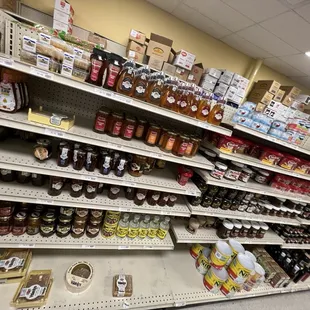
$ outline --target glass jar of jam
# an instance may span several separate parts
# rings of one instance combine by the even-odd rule
[[[237,181],[241,173],[244,166],[244,164],[232,161],[229,165],[227,170],[225,173],[224,178],[225,178],[231,181]]]
[[[34,147],[34,155],[39,161],[43,161],[51,157],[52,155],[52,144],[50,140],[46,139],[38,139],[36,144]]]
[[[26,232],[28,235],[34,235],[39,233],[40,225],[40,213],[38,212],[32,212],[28,217],[27,221],[27,225]]]
[[[271,209],[269,215],[272,216],[277,216],[277,214],[280,210],[280,207],[277,207],[273,205],[270,205]]]
[[[259,201],[256,206],[254,210],[253,211],[254,214],[261,214],[263,212],[264,208],[264,207],[266,203],[264,202]]]
[[[98,162],[99,155],[95,148],[91,146],[86,146],[85,150],[86,154],[85,165],[85,169],[90,172],[93,172],[97,166],[97,162]]]
[[[155,163],[155,167],[159,169],[164,169],[166,164],[166,161],[161,159],[157,159]]]
[[[101,108],[100,108],[96,114],[93,130],[98,133],[102,134],[106,132],[107,126],[108,117],[110,113],[109,110],[103,107]]]
[[[86,225],[86,221],[87,217],[81,217],[77,215],[75,215],[72,225],[71,230],[71,236],[75,238],[79,238],[83,236],[84,234],[85,229]]]
[[[226,198],[223,198],[222,203],[220,207],[222,210],[226,210],[230,209],[232,202],[232,201]]]
[[[135,188],[131,187],[127,187],[125,191],[125,195],[126,199],[130,200],[134,200],[135,194]]]
[[[61,177],[51,176],[50,179],[49,185],[48,194],[52,196],[57,196],[61,194],[63,186],[64,186],[64,179]]]
[[[284,207],[280,207],[276,215],[279,217],[284,217],[285,209]]]
[[[70,163],[70,159],[72,158],[72,150],[71,145],[67,142],[65,141],[61,141],[58,147],[58,154],[57,165],[61,167],[68,167]]]
[[[135,131],[134,136],[136,139],[140,139],[140,140],[144,139],[145,136],[147,131],[147,121],[142,119],[138,119],[137,122]]]
[[[54,234],[55,230],[55,224],[56,218],[55,213],[51,212],[47,212],[42,216],[40,224],[40,232],[41,236],[46,237],[48,237]]]
[[[31,180],[31,173],[27,172],[17,171],[16,174],[16,181],[19,183],[26,184],[24,183],[29,183]]]
[[[244,199],[244,200],[241,201],[238,208],[238,211],[243,212],[248,208],[249,202],[249,201]]]
[[[241,220],[242,227],[239,234],[239,237],[246,238],[248,235],[248,233],[251,227],[251,223],[249,221],[245,220]]]
[[[15,203],[11,202],[1,201],[0,204],[0,217],[6,216],[10,216],[14,211],[15,207]]]
[[[102,194],[104,189],[104,183],[98,183],[97,194]]]
[[[230,237],[234,226],[229,220],[225,219],[220,223],[220,224],[216,232],[217,236],[221,239],[225,239]]]
[[[269,216],[270,214],[271,209],[272,211],[272,207],[271,205],[267,203],[263,203],[262,214],[265,215]]]
[[[127,159],[123,157],[119,157],[117,161],[116,162],[116,166],[114,172],[114,174],[118,177],[123,177],[125,173],[127,167],[128,161]]]
[[[0,176],[2,181],[7,182],[11,182],[15,180],[15,171],[10,170],[6,169],[0,169]]]
[[[257,201],[255,201],[251,200],[249,203],[247,209],[246,207],[246,212],[249,213],[253,213],[257,206]]]
[[[160,196],[157,202],[158,205],[164,207],[162,206],[166,206],[169,199],[169,196],[170,194],[166,192],[161,192]]]
[[[123,123],[124,119],[123,118],[123,114],[114,112],[108,117],[108,122],[107,131],[108,135],[115,137],[120,136],[121,130]]]
[[[71,207],[60,207],[60,214],[71,217],[73,216],[75,209]]]
[[[76,180],[72,179],[71,181],[70,188],[70,196],[73,197],[80,197],[82,195],[83,191],[83,180]]]
[[[147,191],[146,189],[137,189],[136,192],[135,199],[134,197],[134,202],[135,204],[141,206],[139,205],[143,205],[143,204],[146,199]]]
[[[172,152],[175,156],[179,156],[180,157],[184,156],[186,150],[188,146],[189,140],[190,140],[188,136],[184,135],[178,135],[173,147]]]
[[[75,144],[75,147],[73,151],[73,169],[78,170],[82,170],[84,166],[86,158],[86,154],[85,150],[83,150],[79,144]]]
[[[86,228],[86,233],[87,237],[92,238],[96,237],[99,234],[101,226],[102,218],[97,218],[91,217],[88,222]]]
[[[203,197],[202,195],[200,196],[187,196],[187,199],[189,203],[193,206],[199,206],[202,202]]]
[[[202,204],[202,207],[206,208],[210,207],[213,201],[213,197],[208,195],[204,195],[202,201],[201,206]]]
[[[76,215],[82,218],[85,218],[86,221],[87,218],[89,213],[89,209],[85,208],[76,208],[75,211],[75,215]]]
[[[129,166],[128,170],[129,174],[135,177],[139,177],[142,176],[144,168],[147,158],[146,156],[138,155],[134,155],[132,160]]]
[[[152,206],[155,206],[157,203],[160,197],[160,192],[158,191],[148,191],[147,198],[147,203]]]
[[[106,153],[106,151],[105,150],[101,150],[101,157],[99,163],[99,167],[100,173],[104,175],[108,175],[110,172],[112,168],[112,162],[113,160],[111,155]]]
[[[230,207],[230,210],[234,211],[238,210],[240,203],[240,201],[236,199],[234,199],[234,201],[233,199]]]
[[[161,129],[160,137],[158,141],[157,146],[160,148],[163,142],[165,136],[169,130],[167,128],[163,127]]]
[[[70,234],[71,226],[71,222],[72,218],[64,215],[60,215],[58,219],[58,223],[56,229],[56,235],[59,237],[65,237],[69,235]]]
[[[152,123],[150,124],[145,137],[145,144],[149,145],[150,146],[156,146],[159,140],[161,131],[161,127],[159,125]]]
[[[174,206],[177,201],[178,197],[176,195],[172,194],[171,195],[170,193],[169,198],[167,202],[167,205],[170,207],[174,207]]]
[[[4,216],[0,217],[0,235],[6,235],[10,233],[12,227],[11,226],[11,216]]]
[[[258,230],[259,232],[260,227],[259,223],[254,221],[249,222],[251,223],[251,227],[248,233],[248,238],[256,238],[257,234]]]
[[[270,227],[266,224],[262,222],[258,224],[260,225],[260,227],[256,235],[256,237],[261,239],[264,238],[265,235],[269,228]]]
[[[201,143],[201,139],[197,137],[193,136],[194,137],[190,137],[190,139],[188,143],[188,145],[185,152],[184,156],[188,157],[192,157],[196,155],[196,154],[199,149]]]
[[[216,195],[217,195],[218,192],[220,188],[217,186],[213,185],[209,185],[208,187],[207,194],[208,196],[212,196],[212,197]]]
[[[212,208],[219,208],[221,206],[223,199],[219,197],[214,197],[213,201],[211,205]]]
[[[38,174],[34,173],[32,173],[31,177],[32,185],[35,186],[43,186],[45,183],[45,179],[46,179],[45,175]]]
[[[231,221],[234,227],[233,228],[231,232],[231,235],[230,236],[234,238],[239,237],[240,232],[242,228],[242,226],[241,222],[235,219],[232,219]]]
[[[171,153],[177,138],[177,134],[175,132],[171,131],[168,131],[164,134],[162,134],[162,142],[160,148],[163,152]]]
[[[90,210],[90,213],[91,217],[96,218],[102,218],[103,216],[104,211],[103,210],[99,210],[93,209],[94,210]]]
[[[134,117],[127,115],[126,114],[125,118],[124,122],[123,122],[121,130],[120,137],[125,140],[130,140],[133,138],[135,131],[136,125],[136,121],[135,117]]]
[[[155,165],[156,161],[156,159],[155,158],[147,157],[145,163],[144,167],[143,168],[143,174],[147,175],[151,173]]]
[[[111,185],[108,193],[108,198],[114,200],[118,198],[120,194],[120,186],[116,185]]]
[[[99,183],[95,182],[88,181],[87,183],[86,181],[85,188],[85,197],[89,199],[94,199],[97,195],[98,184]]]

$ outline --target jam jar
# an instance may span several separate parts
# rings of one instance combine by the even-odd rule
[[[193,136],[191,136],[186,150],[184,156],[189,157],[194,157],[199,149],[201,143],[201,139],[197,137]]]
[[[75,211],[75,215],[76,215],[82,218],[86,218],[84,219],[86,220],[89,213],[89,209],[85,208],[76,208]]]
[[[201,195],[199,196],[187,196],[187,199],[189,203],[193,206],[199,206],[202,202],[203,196]]]
[[[253,211],[254,214],[261,214],[263,211],[265,207],[266,202],[260,201],[259,201],[256,206],[254,210]]]
[[[56,218],[55,213],[51,212],[47,212],[42,216],[40,224],[40,232],[41,236],[46,237],[48,237],[54,234],[55,230],[55,224]]]
[[[4,217],[0,217],[0,235],[6,235],[10,233],[12,227],[11,226],[11,216],[2,216]]]
[[[215,197],[214,196],[213,201],[211,205],[212,208],[219,208],[221,206],[223,199],[219,197]]]
[[[272,205],[268,204],[270,203],[266,203],[264,204],[263,205],[262,214],[268,216],[269,216],[272,209]]]
[[[269,228],[270,227],[266,224],[262,222],[258,224],[260,225],[260,227],[256,235],[256,237],[262,239],[260,238],[264,238],[265,235]]]
[[[84,234],[85,229],[86,225],[86,221],[87,217],[81,217],[77,215],[75,215],[72,225],[71,230],[71,236],[75,238],[79,238],[83,236]]]
[[[157,145],[157,144],[159,140],[161,131],[161,127],[159,125],[152,123],[150,124],[145,137],[145,144],[150,145],[148,146],[153,146]]]
[[[109,110],[104,107],[101,107],[96,114],[93,130],[98,133],[102,134],[106,132],[107,123],[109,114],[110,114]]]
[[[161,159],[157,159],[155,165],[156,168],[160,169],[164,169],[166,164],[166,161]]]
[[[6,216],[10,216],[14,211],[15,207],[15,203],[12,202],[0,201],[0,217]]]
[[[96,237],[99,234],[101,226],[102,218],[94,217],[91,216],[86,226],[86,233],[87,237],[92,238]]]
[[[258,203],[256,202],[258,201],[253,201],[252,199],[249,203],[247,209],[246,207],[246,212],[249,213],[253,213],[256,208]]]
[[[97,194],[102,194],[104,189],[104,183],[98,183]]]
[[[98,184],[97,182],[93,182],[89,181],[85,183],[85,197],[89,199],[94,199],[97,195]]]
[[[86,146],[85,149],[86,154],[85,165],[85,169],[90,172],[93,172],[97,166],[97,162],[98,162],[99,155],[95,148],[91,146]]]
[[[83,180],[76,180],[72,179],[71,181],[70,188],[70,196],[75,197],[80,197],[82,195],[83,191]]]
[[[147,203],[152,206],[155,206],[157,203],[160,197],[160,192],[158,191],[148,191],[147,198]]]
[[[273,205],[269,205],[271,206],[270,214],[268,215],[273,216],[277,216],[278,212],[280,211],[280,207],[277,207]]]
[[[125,173],[128,163],[128,161],[127,159],[123,157],[119,157],[116,163],[116,168],[115,166],[114,174],[118,177],[123,177]]]
[[[13,235],[21,235],[25,233],[27,228],[27,216],[26,212],[17,212],[19,213],[15,214],[13,218],[12,231],[11,231]]]
[[[244,168],[244,164],[232,161],[231,162],[228,167],[227,171],[225,173],[224,178],[225,178],[232,181],[236,181],[238,180],[243,168]]]
[[[142,119],[138,119],[137,122],[135,131],[134,136],[137,139],[144,139],[145,136],[147,131],[147,121]]]
[[[217,236],[221,239],[225,239],[230,237],[232,231],[234,226],[229,220],[225,219],[220,223],[220,224],[216,232]]]
[[[31,180],[31,173],[27,172],[25,172],[17,171],[16,174],[16,181],[19,183],[26,184],[24,183],[29,183]]]
[[[50,140],[46,139],[38,139],[36,144],[34,147],[34,155],[39,161],[43,161],[50,158],[52,155],[52,144]]]
[[[116,185],[111,185],[108,193],[108,198],[114,200],[118,198],[120,194],[120,186]]]
[[[123,123],[124,119],[123,118],[123,114],[115,112],[108,116],[108,122],[107,131],[108,135],[115,137],[120,136],[121,130]]]
[[[32,173],[31,176],[32,185],[35,186],[43,186],[45,183],[46,178],[45,175],[38,174],[34,173]]]
[[[166,206],[169,199],[169,196],[170,194],[166,192],[161,192],[160,196],[157,203],[160,206]]]
[[[278,216],[276,217],[284,217],[285,209],[284,207],[279,207],[279,209],[276,215]]]
[[[122,139],[127,140],[131,140],[133,137],[135,132],[136,124],[136,118],[128,115],[126,115],[122,125],[120,136]]]
[[[60,207],[60,214],[71,217],[73,216],[75,209],[71,207]]]
[[[242,228],[242,226],[241,222],[235,219],[232,219],[231,221],[233,225],[234,226],[232,231],[231,233],[231,237],[236,238],[234,237],[239,237],[240,232]]]
[[[247,209],[249,205],[249,201],[244,199],[244,200],[241,201],[238,208],[238,211],[243,212]]]
[[[15,171],[10,170],[6,169],[0,169],[0,176],[2,181],[6,182],[10,182],[14,181],[16,176],[15,175]]]
[[[70,234],[71,226],[71,222],[72,218],[64,215],[60,215],[58,219],[58,223],[56,227],[56,235],[59,237],[65,237],[69,235]]]
[[[144,201],[146,200],[147,190],[145,189],[136,189],[136,193],[135,195],[134,202],[135,204],[141,206],[139,205],[143,205]]]
[[[188,146],[190,139],[188,136],[184,135],[179,135],[176,140],[173,147],[172,151],[173,155],[181,157],[184,156],[186,150]]]
[[[68,142],[64,141],[61,141],[58,147],[58,152],[57,165],[61,167],[68,167],[70,163],[70,159],[72,158],[72,150],[71,146]]]
[[[230,207],[230,210],[234,211],[238,210],[240,203],[241,203],[240,200],[234,199],[234,201],[233,199]]]
[[[255,176],[254,180],[259,183],[262,184],[267,184],[268,180],[270,176],[270,173],[264,170],[258,170],[255,175]]]
[[[96,218],[102,218],[103,216],[104,211],[102,210],[98,210],[92,209],[94,210],[90,210],[90,213],[91,217]]]
[[[171,153],[177,138],[177,134],[175,132],[171,131],[168,131],[164,134],[162,134],[162,144],[161,142],[160,148],[163,152],[170,153]]]
[[[51,176],[50,179],[49,185],[48,194],[52,196],[57,196],[61,194],[64,184],[64,178],[55,176]]]
[[[100,156],[99,167],[100,173],[104,175],[108,175],[110,172],[112,168],[112,163],[113,159],[111,155],[106,152],[106,150],[101,150]]]
[[[204,195],[202,201],[201,205],[206,208],[210,207],[213,201],[213,197],[208,195]]]
[[[135,194],[135,188],[131,187],[127,187],[125,191],[125,195],[126,199],[130,200],[134,200]]]
[[[214,168],[210,173],[210,175],[215,178],[220,180],[221,179],[223,178],[228,168],[227,165],[224,164],[218,161],[214,163]]]
[[[29,235],[34,235],[38,233],[39,233],[40,225],[40,213],[38,212],[33,212],[28,216],[27,221],[27,226],[26,233]]]
[[[260,226],[258,222],[253,221],[249,222],[251,223],[251,227],[248,233],[248,238],[256,238],[258,232],[260,228]]]
[[[226,210],[230,209],[231,205],[232,205],[232,201],[226,198],[223,198],[222,203],[220,207],[222,210]]]
[[[217,195],[218,192],[220,188],[218,186],[212,185],[210,185],[208,186],[207,195],[212,197]]]
[[[240,233],[239,232],[239,237],[246,238],[248,235],[248,233],[251,227],[251,223],[249,221],[245,220],[241,220],[242,227]]]
[[[81,148],[79,144],[75,144],[75,147],[73,151],[73,169],[78,170],[82,170],[84,166],[86,158],[86,152],[85,150]]]
[[[246,167],[244,167],[243,166],[242,171],[238,179],[243,182],[246,183],[248,182],[250,178],[253,173],[254,172],[250,169]]]
[[[134,155],[132,160],[128,168],[128,170],[129,174],[135,177],[139,177],[142,176],[145,164],[146,164],[147,157],[146,156],[138,155]]]
[[[151,173],[155,165],[156,161],[156,159],[155,158],[147,157],[143,168],[143,174],[147,175]]]
[[[178,197],[176,195],[172,194],[171,195],[170,193],[169,198],[167,202],[167,205],[170,207],[174,207],[174,206],[177,201]]]

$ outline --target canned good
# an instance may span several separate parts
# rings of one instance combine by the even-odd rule
[[[243,289],[245,289],[247,291],[251,291],[251,289],[257,287],[264,281],[265,277],[265,271],[263,267],[259,264],[255,262],[255,264],[254,262],[255,268],[253,274],[251,274],[245,283],[244,282]]]
[[[245,249],[244,248],[241,244],[241,243],[233,239],[229,239],[228,242],[228,243],[231,248],[233,253],[232,254],[226,265],[228,266],[238,253],[245,253]]]
[[[211,252],[210,257],[211,264],[214,268],[221,269],[227,262],[233,253],[230,247],[226,242],[222,241],[217,241],[214,245]]]
[[[199,258],[198,257],[201,253],[204,248],[204,246],[201,246],[203,245],[197,243],[197,244],[192,245],[190,249],[190,255],[195,259]]]
[[[224,282],[228,279],[228,275],[227,271],[223,268],[219,270],[211,266],[204,277],[203,282],[204,286],[211,292],[213,293],[217,293]]]
[[[229,276],[228,278],[222,285],[220,289],[221,292],[228,298],[229,298],[233,297],[235,293],[241,289],[241,285],[232,280]]]
[[[209,249],[211,248],[204,248],[196,261],[195,265],[197,270],[200,274],[205,275],[210,267],[210,258],[209,258],[211,250]]]
[[[254,268],[255,268],[254,263],[251,258],[250,258],[246,255],[242,253],[238,253],[236,257],[233,260],[227,269],[227,271],[230,277],[238,284],[243,284],[247,279],[249,275],[253,272]]]

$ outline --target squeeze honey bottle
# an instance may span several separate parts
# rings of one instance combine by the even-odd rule
[[[170,77],[172,78],[166,78],[164,86],[163,94],[161,98],[161,101],[160,106],[170,110],[176,111],[177,109],[176,104],[177,106],[177,94],[178,82],[178,78],[174,77]]]
[[[181,99],[184,91],[185,89],[185,82],[183,82],[179,81],[178,83],[178,87],[176,92],[177,100],[176,104],[173,108],[173,111],[177,112],[181,112],[179,111]]]
[[[116,88],[117,92],[125,95],[132,96],[135,73],[135,62],[130,59],[124,63],[122,71],[120,73]]]
[[[156,76],[154,81],[150,86],[148,89],[146,101],[148,102],[159,106],[160,105],[161,99],[163,92],[164,83],[165,73],[163,72],[159,72]]]
[[[223,99],[219,99],[210,112],[208,116],[208,122],[214,125],[220,125],[221,122],[223,118],[224,112],[224,108],[225,100]]]
[[[144,101],[146,98],[146,94],[148,86],[148,79],[150,72],[150,70],[148,66],[144,66],[144,67],[138,70],[134,81],[133,92],[133,97]]]
[[[202,121],[207,121],[211,108],[211,95],[205,93],[204,92],[200,98],[200,99],[196,116],[196,118]]]
[[[181,114],[188,115],[190,111],[190,101],[192,96],[189,83],[186,83],[183,88],[183,91],[179,98],[179,111]]]
[[[197,113],[200,100],[201,96],[201,88],[194,84],[193,83],[190,87],[191,97],[189,98],[190,106],[189,112],[188,115],[195,118]]]

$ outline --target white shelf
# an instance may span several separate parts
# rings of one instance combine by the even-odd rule
[[[310,155],[310,150],[305,149],[294,144],[276,138],[271,136],[252,129],[241,125],[235,124],[233,128],[236,130],[238,130],[257,137],[280,145],[305,154]]]
[[[36,68],[26,63],[21,62],[20,60],[7,58],[7,55],[2,54],[0,58],[0,65],[28,74],[32,75],[74,88],[109,99],[153,113],[167,117],[194,126],[227,135],[231,135],[233,131],[220,126],[216,126],[172,111],[126,96],[114,92],[106,89],[82,82],[54,73]]]
[[[301,218],[298,218],[298,220],[300,223],[301,224],[306,225],[310,225],[310,220],[305,219]]]
[[[87,181],[91,181],[124,186],[128,186],[155,190],[180,194],[193,195],[195,196],[200,194],[200,192],[194,183],[190,181],[184,186],[182,186],[176,181],[177,171],[176,167],[172,165],[167,167],[163,170],[154,168],[150,175],[143,175],[140,177],[133,177],[127,171],[123,177],[116,177],[113,170],[109,175],[102,175],[97,168],[94,172],[87,172],[84,168],[79,171],[73,169],[71,165],[67,167],[61,167],[57,166],[56,159],[52,158],[42,162],[37,161],[33,154],[33,145],[22,141],[14,141],[12,142],[6,141],[0,149],[0,168],[48,175],[53,176],[58,176],[66,178],[79,179]]]
[[[239,181],[231,181],[224,178],[219,180],[210,176],[209,172],[202,170],[198,169],[194,169],[196,173],[197,173],[209,184],[229,188],[250,192],[261,194],[265,195],[294,200],[299,202],[303,202],[310,203],[310,197],[303,195],[294,193],[286,192],[281,191],[273,188],[267,185],[257,183],[257,182],[250,180],[246,183]]]
[[[172,220],[172,230],[176,239],[176,243],[201,243],[206,244],[215,243],[219,240],[221,240],[216,233],[216,229],[212,228],[202,228],[198,229],[197,233],[193,234],[189,233],[186,229],[186,225],[188,224],[188,221],[180,220]],[[284,243],[283,239],[279,237],[276,233],[269,229],[266,233],[264,238],[260,239],[261,238],[233,238],[243,244],[260,244],[264,245],[271,244],[275,244],[281,245]]]
[[[102,194],[98,194],[96,198],[92,199],[88,199],[83,195],[77,198],[71,197],[68,191],[64,190],[59,196],[52,196],[48,195],[46,186],[42,187],[36,187],[29,184],[21,184],[14,182],[12,183],[0,182],[0,194],[1,200],[20,202],[39,204],[47,205],[62,206],[93,209],[117,211],[134,213],[151,214],[188,217],[190,216],[190,212],[186,205],[183,197],[179,195],[177,202],[174,207],[164,206],[166,207],[154,206],[149,205],[146,201],[142,206],[136,206],[132,200],[127,200],[122,193],[118,199],[112,200],[107,197],[107,191],[105,190]]]
[[[96,309],[137,309],[141,310],[184,306],[194,304],[229,301],[233,306],[235,300],[240,299],[307,290],[310,288],[309,281],[291,285],[285,288],[273,288],[267,284],[263,284],[249,292],[243,291],[237,293],[230,300],[220,293],[213,294],[206,290],[203,284],[203,277],[197,271],[195,267],[195,261],[190,255],[188,249],[183,247],[174,251],[155,251],[151,252],[141,251],[60,251],[37,250],[33,251],[33,260],[29,269],[52,269],[54,281],[47,303],[44,309],[48,310],[57,309],[62,310],[73,309],[77,310]],[[85,293],[77,294],[71,294],[65,289],[64,275],[69,266],[78,261],[86,261],[92,264],[94,271],[94,276],[90,287]],[[113,276],[122,272],[133,276],[133,296],[126,298],[112,298],[112,284]],[[3,309],[7,309],[18,286],[17,284],[0,285],[1,300]]]
[[[281,248],[290,249],[301,249],[310,250],[310,244],[288,244],[290,243],[286,244],[284,243],[281,247]]]
[[[291,170],[285,169],[279,166],[273,165],[267,165],[263,163],[258,159],[247,155],[236,153],[232,154],[230,153],[226,153],[221,151],[213,145],[209,143],[204,143],[204,146],[212,150],[216,153],[217,153],[220,158],[229,160],[234,161],[248,165],[279,173],[306,180],[310,180],[310,175],[308,174],[297,173]]]
[[[191,158],[174,156],[172,153],[168,153],[162,152],[157,146],[153,147],[146,145],[142,140],[133,139],[130,141],[124,140],[120,138],[111,137],[106,134],[98,134],[92,130],[93,120],[81,118],[77,118],[74,126],[70,130],[66,131],[58,129],[48,126],[28,121],[26,112],[18,112],[15,114],[11,114],[0,112],[1,125],[7,127],[59,138],[78,142],[116,150],[165,160],[167,161],[210,170],[213,169],[213,164],[210,162],[203,156],[198,153],[197,155]]]
[[[235,219],[247,220],[263,222],[270,223],[287,224],[289,225],[300,226],[300,221],[296,219],[284,218],[279,217],[275,216],[266,216],[266,215],[250,213],[237,211],[227,210],[223,210],[219,208],[215,209],[211,207],[207,208],[200,206],[202,205],[196,206],[192,206],[187,200],[186,202],[188,207],[191,211],[191,215],[196,215],[211,216],[220,218]]]

